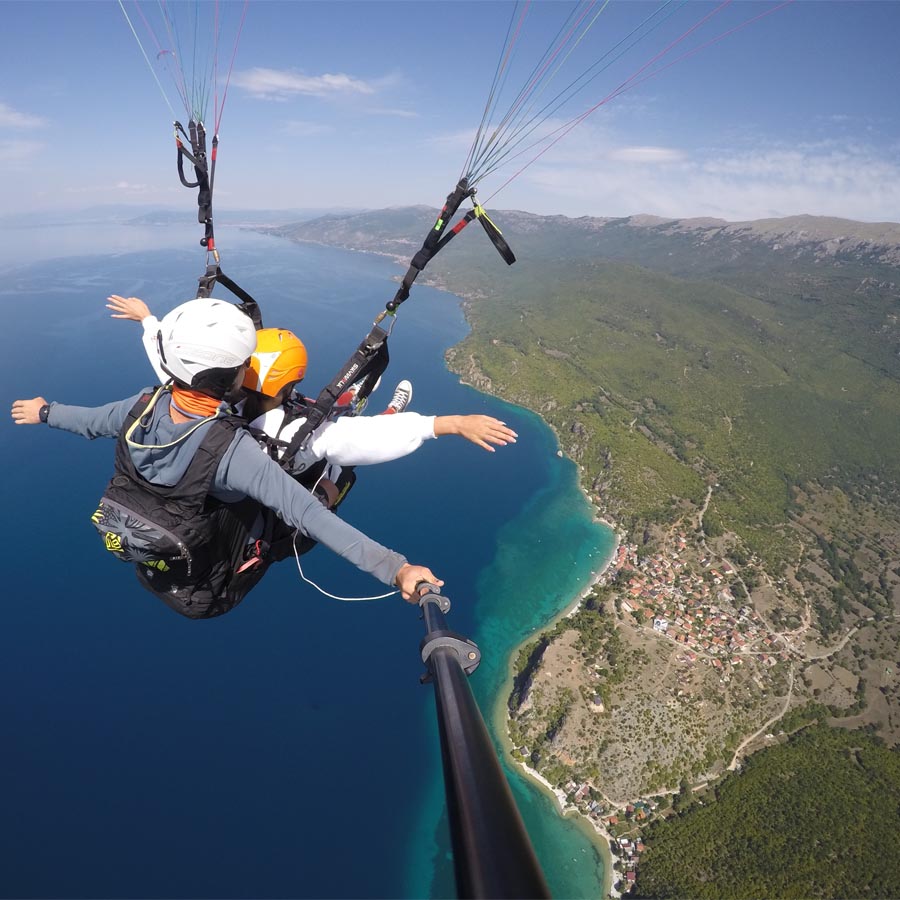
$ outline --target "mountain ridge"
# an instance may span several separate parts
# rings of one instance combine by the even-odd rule
[[[561,229],[588,242],[624,226],[642,234],[695,239],[699,246],[745,239],[767,246],[775,252],[808,253],[820,258],[850,258],[889,265],[900,265],[900,224],[889,222],[866,223],[842,218],[806,215],[731,222],[712,218],[667,218],[645,214],[623,217],[540,215],[519,210],[490,211],[491,218],[501,226],[512,244],[517,240],[546,234],[548,229]],[[428,228],[438,215],[437,209],[419,205],[367,211],[347,215],[335,214],[267,229],[271,233],[300,240],[313,240],[371,250],[384,243],[388,231],[418,222]],[[393,250],[400,251],[416,241],[403,240],[393,235]],[[327,225],[327,233],[320,232]]]

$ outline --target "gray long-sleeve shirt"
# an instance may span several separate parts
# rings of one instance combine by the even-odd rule
[[[210,493],[223,502],[236,502],[248,496],[279,514],[284,521],[388,585],[393,585],[400,567],[408,561],[403,556],[380,545],[333,514],[268,457],[249,433],[243,430],[238,432],[220,461]],[[130,455],[140,475],[155,484],[174,485],[182,477],[209,427],[209,422],[175,424],[169,412],[170,395],[166,392],[159,399],[147,424],[140,423],[131,438]],[[51,402],[48,420],[49,426],[89,438],[118,436],[128,414],[139,398],[141,394],[98,407],[80,407]]]

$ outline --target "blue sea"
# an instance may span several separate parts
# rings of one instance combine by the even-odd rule
[[[301,581],[292,562],[283,563],[232,613],[209,622],[183,620],[138,586],[131,569],[109,559],[88,521],[112,469],[113,443],[13,424],[1,425],[4,583],[0,640],[0,893],[3,897],[132,898],[446,897],[454,895],[432,687],[419,684],[421,624],[416,609],[396,599],[354,603],[331,600]],[[486,413],[505,419],[520,435],[518,443],[490,454],[456,437],[430,442],[410,458],[363,470],[341,513],[350,523],[442,576],[453,606],[449,623],[478,642],[485,660],[471,680],[486,720],[496,730],[511,650],[571,603],[612,547],[611,532],[593,523],[571,462],[557,457],[554,436],[536,416],[465,387],[445,368],[443,353],[468,332],[457,297],[418,285],[399,315],[391,342],[392,364],[372,402],[375,410],[404,376],[414,383],[413,409],[425,413]],[[197,229],[88,226],[0,230],[0,292],[5,325],[0,331],[0,367],[6,401],[35,396],[90,406],[130,395],[153,381],[136,324],[111,320],[103,304],[108,293],[142,296],[159,313],[192,296],[205,263]],[[386,259],[222,229],[223,269],[258,298],[267,324],[295,329],[309,347],[308,392],[314,394],[353,349],[396,288],[397,267]],[[510,781],[555,897],[589,898],[602,894],[602,862],[581,825],[559,818],[552,800],[510,769]],[[305,574],[334,594],[358,597],[380,592],[380,585],[320,547],[304,559]]]

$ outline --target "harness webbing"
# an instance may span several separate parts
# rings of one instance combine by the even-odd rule
[[[187,133],[179,121],[174,122],[177,151],[177,168],[180,181],[187,188],[198,188],[198,223],[205,225],[205,234],[199,243],[210,252],[216,252],[212,214],[212,192],[218,143],[218,135],[213,136],[211,157],[207,158],[206,143],[206,131],[202,122],[196,122],[190,119]],[[196,181],[189,182],[184,172],[184,162],[185,158],[193,165]],[[178,133],[189,142],[191,149],[190,153]]]
[[[470,187],[467,178],[461,178],[453,192],[448,195],[435,224],[429,232],[420,250],[415,254],[395,296],[386,306],[385,314],[394,312],[409,296],[412,284],[431,259],[474,219],[478,219],[495,247],[509,266],[515,262],[515,257],[496,225],[490,220],[482,206],[475,204],[458,223],[447,231],[447,227],[463,201],[474,196],[476,190]]]
[[[448,230],[448,226],[464,200],[473,196],[475,191],[463,177],[448,196],[434,225],[429,231],[420,249],[413,257],[396,293],[376,319],[372,329],[351,357],[308,409],[307,419],[294,436],[287,448],[282,460],[290,461],[309,437],[330,415],[339,397],[353,383],[364,382],[358,395],[362,400],[370,393],[389,361],[387,341],[390,332],[381,328],[380,324],[387,315],[396,315],[396,309],[409,297],[412,284],[431,259],[471,221],[478,219],[497,250],[508,264],[515,262],[515,257],[496,225],[490,219],[483,208],[476,204],[458,223]]]
[[[256,300],[222,271],[219,264],[220,260],[215,242],[212,203],[218,143],[218,135],[214,135],[210,154],[207,159],[206,146],[206,131],[202,122],[196,122],[192,119],[189,123],[187,132],[179,122],[175,122],[175,136],[178,153],[177,164],[179,179],[186,188],[198,188],[198,222],[204,225],[205,231],[200,243],[207,251],[207,270],[198,280],[197,298],[209,298],[214,287],[218,283],[230,291],[241,301],[238,308],[251,318],[257,331],[263,327],[261,311]],[[196,180],[192,182],[185,176],[184,165],[185,158],[193,165]],[[179,134],[191,145],[189,152]],[[211,252],[213,261],[208,261]]]
[[[198,297],[210,297],[212,289],[217,283],[226,288],[242,302],[237,307],[251,318],[257,331],[264,327],[260,308],[256,300],[221,270],[217,262],[207,266],[207,272],[199,278]]]
[[[394,313],[399,305],[409,298],[411,286],[430,260],[442,247],[441,241],[444,231],[464,200],[474,194],[474,189],[469,188],[467,180],[463,177],[448,196],[434,225],[426,237],[420,250],[415,254],[395,296],[386,306],[386,313]]]
[[[284,462],[290,461],[302,446],[312,432],[322,424],[332,411],[339,397],[351,384],[365,380],[358,395],[361,400],[367,397],[388,365],[389,359],[387,340],[389,334],[376,323],[366,337],[328,385],[320,392],[314,404],[309,406],[306,421],[298,430],[292,439],[283,457]]]

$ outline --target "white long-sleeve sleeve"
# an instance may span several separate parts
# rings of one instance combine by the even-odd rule
[[[403,457],[417,450],[425,440],[434,438],[434,416],[424,416],[417,413],[406,413],[361,417],[345,416],[324,424],[314,432],[303,456],[316,459],[326,458],[332,463],[344,466],[368,465],[386,462]],[[276,436],[283,420],[283,410],[278,408],[260,417],[250,424],[272,436]],[[289,424],[279,436],[281,440],[289,441],[305,421],[302,417]]]
[[[146,355],[161,385],[168,381],[170,377],[161,367],[157,342],[157,336],[160,326],[159,320],[154,315],[150,315],[141,320],[143,331],[142,340]]]

